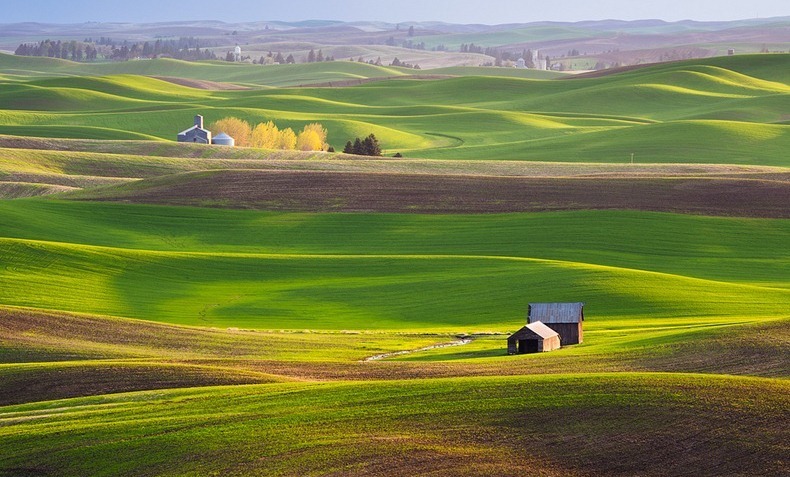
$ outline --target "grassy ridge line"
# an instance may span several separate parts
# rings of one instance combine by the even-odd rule
[[[602,176],[672,176],[695,177],[710,175],[734,177],[749,173],[784,173],[788,168],[754,165],[695,164],[682,163],[664,164],[587,163],[539,162],[495,160],[441,160],[370,158],[340,154],[328,156],[323,154],[294,151],[278,151],[249,148],[213,148],[168,142],[132,141],[100,141],[81,139],[57,139],[0,135],[0,153],[5,160],[0,166],[7,171],[47,170],[54,169],[61,173],[74,173],[75,168],[83,168],[83,173],[101,169],[101,165],[116,165],[120,168],[133,168],[135,164],[158,164],[169,166],[157,174],[217,169],[297,169],[342,170],[352,172],[388,172],[547,177]],[[136,172],[122,177],[153,177],[152,172]],[[118,174],[111,168],[109,174]],[[167,161],[178,158],[182,161]]]
[[[195,208],[42,200],[0,202],[0,237],[142,250],[317,255],[460,255],[529,257],[548,260],[584,263],[673,274],[721,281],[779,286],[787,281],[788,254],[784,245],[790,232],[790,221],[782,220],[719,218],[658,213],[602,211],[474,215],[321,214],[199,209]]]
[[[0,437],[7,454],[0,464],[8,473],[33,468],[39,473],[109,475],[119,474],[213,472],[229,474],[299,469],[303,473],[332,471],[363,474],[385,469],[388,475],[405,475],[439,468],[454,475],[507,474],[543,471],[547,475],[635,475],[656,476],[690,471],[697,475],[736,475],[744,471],[768,474],[781,473],[788,436],[784,422],[788,405],[788,384],[784,380],[655,374],[603,374],[505,378],[464,378],[352,384],[282,384],[216,389],[160,391],[0,408]],[[545,430],[546,421],[553,422],[550,432]]]
[[[607,370],[723,373],[747,375],[787,377],[790,334],[787,317],[752,323],[677,323],[664,319],[638,325],[612,326],[587,332],[588,342],[551,355],[506,357],[505,334],[478,334],[472,343],[463,347],[428,350],[396,358],[392,361],[362,362],[363,358],[387,352],[419,349],[434,344],[454,341],[458,335],[426,333],[367,331],[358,333],[329,331],[291,332],[208,328],[158,323],[113,317],[48,311],[3,305],[0,310],[3,319],[0,330],[4,343],[0,368],[12,370],[20,363],[65,364],[112,362],[165,363],[187,363],[215,368],[244,370],[318,380],[360,380],[442,376],[563,373],[569,369],[586,373]],[[503,360],[507,360],[507,369],[502,368]],[[514,321],[512,331],[520,325]]]
[[[8,181],[0,181],[0,198],[5,199],[13,199],[35,197],[60,193],[76,189],[71,187],[51,184],[44,184],[24,182]]]
[[[162,362],[100,360],[92,361],[0,365],[0,378],[4,384],[0,387],[0,406],[75,397],[160,389],[257,384],[289,381],[288,378],[247,370],[217,366]]]
[[[254,65],[202,62],[198,63],[169,59],[88,64],[60,60],[56,61],[46,58],[31,58],[0,54],[0,69],[6,72],[32,76],[70,75],[75,76],[103,76],[125,74],[148,76],[169,76],[250,85],[283,86],[322,82],[352,78],[359,78],[404,75],[398,68],[379,67],[355,62],[338,62],[297,65],[284,65],[269,68]]]
[[[425,333],[415,334],[380,332],[349,333],[325,332],[296,333],[209,329],[82,314],[56,313],[33,309],[2,306],[0,310],[0,364],[3,385],[0,389],[0,405],[147,389],[298,380],[323,381],[361,381],[463,376],[489,376],[564,373],[571,369],[578,373],[646,371],[696,372],[788,377],[789,318],[758,323],[727,325],[718,324],[674,325],[666,322],[632,329],[587,331],[588,344],[572,347],[550,355],[506,357],[505,335],[481,335],[463,348],[444,348],[407,355],[394,361],[362,362],[362,358],[387,351],[421,349],[427,345],[454,341],[458,336]]]
[[[507,329],[523,312],[525,300],[512,284],[531,290],[529,301],[563,301],[572,288],[575,299],[594,304],[603,320],[587,325],[591,329],[657,316],[672,317],[679,322],[740,321],[743,316],[738,307],[748,302],[752,319],[781,316],[790,297],[785,283],[776,281],[777,287],[716,282],[674,275],[585,264],[521,258],[458,256],[355,255],[274,255],[222,253],[157,252],[3,239],[0,249],[6,267],[0,274],[5,285],[0,293],[0,303],[66,311],[80,311],[203,326],[238,326],[261,329],[356,329],[457,331]],[[489,292],[481,298],[472,291],[485,287]]]

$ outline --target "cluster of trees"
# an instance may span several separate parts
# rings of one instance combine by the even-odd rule
[[[390,64],[390,66],[400,67],[407,68],[417,69],[417,70],[421,69],[419,65],[417,64],[412,64],[405,62],[400,61],[396,56],[393,61]]]
[[[393,66],[406,68],[421,69],[418,64],[412,64],[402,61],[395,57],[393,61],[388,66]],[[381,57],[379,57],[375,60],[365,60],[363,57],[359,57],[356,61],[360,63],[365,63],[376,66],[383,66],[383,63]],[[348,61],[355,61],[352,57]]]
[[[261,56],[259,60],[254,60],[253,63],[262,65],[283,64],[295,64],[296,62],[295,58],[291,53],[285,58],[280,51],[275,55],[270,50],[266,56]]]
[[[420,42],[416,43],[411,40],[405,40],[399,43],[394,36],[390,36],[386,41],[385,39],[385,45],[394,47],[397,46],[408,49],[425,50],[426,46],[425,42]]]
[[[476,45],[473,43],[469,44],[462,44],[459,50],[463,53],[476,53],[483,54],[484,52],[484,47]]]
[[[286,58],[281,52],[274,53],[269,51],[267,55],[262,56],[258,59],[252,59],[253,64],[268,65],[281,64],[296,64],[296,59],[293,54],[289,54]],[[325,56],[321,50],[310,50],[307,57],[303,57],[302,63],[310,63],[335,61],[334,56]],[[232,63],[235,59],[233,52],[228,52],[225,59]],[[242,61],[249,60],[252,58],[243,56]]]
[[[344,153],[349,154],[369,156],[382,156],[381,148],[378,140],[373,133],[364,139],[356,138],[354,142],[348,141],[343,151]]]
[[[122,61],[138,58],[146,58],[169,57],[191,61],[216,59],[216,55],[208,49],[201,50],[204,46],[200,40],[192,37],[167,40],[158,39],[154,42],[132,43],[125,41],[119,44],[109,38],[102,37],[96,42],[89,38],[82,42],[72,41],[60,41],[44,40],[37,44],[21,44],[14,53],[18,56],[36,56],[69,59],[75,61],[93,61],[100,58]]]
[[[333,61],[336,59],[331,56],[324,56],[322,50],[318,50],[316,53],[312,48],[307,55],[306,62],[311,63],[329,61]]]
[[[60,40],[54,41],[48,39],[36,44],[20,44],[14,53],[19,56],[26,56],[45,57],[65,59],[69,59],[73,61],[92,61],[97,59],[98,55],[98,49],[92,44],[74,41],[67,41],[61,42]]]
[[[237,146],[270,149],[310,151],[326,151],[333,152],[332,148],[327,144],[327,131],[320,123],[312,123],[305,126],[302,131],[297,134],[290,128],[281,129],[273,122],[260,123],[253,127],[246,121],[233,117],[227,117],[211,124],[209,128],[215,135],[224,132],[234,138]]]

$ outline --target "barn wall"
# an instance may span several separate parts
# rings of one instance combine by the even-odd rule
[[[581,343],[583,338],[582,331],[582,323],[547,323],[546,325],[560,335],[562,345],[569,345]]]
[[[517,354],[517,340],[512,339],[508,339],[508,354],[513,355],[513,354]]]
[[[555,350],[560,349],[561,345],[559,337],[554,337],[545,339],[542,343],[542,347],[541,351],[546,352]]]

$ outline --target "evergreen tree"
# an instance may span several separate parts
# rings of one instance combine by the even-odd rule
[[[343,150],[343,153],[350,154],[354,154],[354,146],[351,141],[348,141],[345,146]]]
[[[363,142],[364,155],[373,156],[381,156],[382,152],[378,141],[374,134],[370,134]]]
[[[360,138],[356,138],[352,149],[352,153],[356,155],[366,155],[365,153],[363,144]]]
[[[410,26],[409,30],[408,31],[408,36],[410,37],[414,37],[415,35],[415,31],[414,26]]]
[[[314,50],[312,48],[308,54],[307,61],[309,63],[314,63],[316,60],[316,54]]]

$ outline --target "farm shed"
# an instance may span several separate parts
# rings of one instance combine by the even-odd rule
[[[541,322],[559,334],[562,346],[577,344],[583,342],[583,326],[584,316],[583,311],[584,303],[534,303],[529,305],[528,314],[528,323],[532,323]]]
[[[508,338],[508,355],[547,352],[559,349],[561,345],[559,334],[541,322],[535,322],[525,326]]]
[[[194,126],[178,134],[177,139],[178,142],[186,142],[202,144],[212,144],[212,133],[204,128],[204,121],[203,116],[197,115],[194,119]]]

